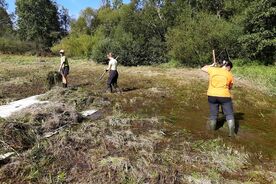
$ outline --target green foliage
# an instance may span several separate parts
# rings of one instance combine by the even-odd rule
[[[51,0],[27,0],[29,1],[21,0],[16,0],[16,13],[18,17],[17,25],[18,27],[18,31],[19,35],[22,40],[30,41],[34,41],[37,45],[38,48],[48,47],[52,45],[60,36],[60,28],[58,14],[58,9],[56,3]]]
[[[142,12],[138,12],[130,5],[123,5],[119,8],[114,10],[109,7],[101,8],[93,18],[84,15],[84,11],[82,14],[72,25],[72,32],[70,36],[62,40],[61,43],[53,47],[52,51],[56,52],[61,48],[68,50],[68,53],[74,56],[84,56],[93,58],[96,62],[105,63],[106,61],[106,53],[111,52],[120,57],[119,62],[124,65],[140,65],[162,63],[166,61],[166,57],[165,30],[163,25],[158,21],[159,17],[153,8],[149,7]],[[92,15],[92,14],[86,11],[86,14]]]
[[[244,30],[245,34],[240,39],[242,46],[245,55],[252,59],[258,59],[264,61],[264,64],[272,64],[276,59],[276,52],[275,54],[276,46],[276,31],[275,27],[276,23],[276,2],[268,0],[262,0],[260,1],[256,1],[247,9],[246,13],[246,17],[244,21]]]
[[[161,67],[168,68],[178,68],[184,66],[178,61],[173,59],[168,62],[161,65]]]
[[[6,10],[6,9],[0,6],[0,36],[3,36],[8,33],[12,31],[12,23],[11,19]]]
[[[98,19],[101,25],[100,29],[104,30],[105,36],[104,40],[99,41],[102,43],[96,43],[95,49],[96,51],[92,54],[93,58],[97,61],[104,61],[105,56],[107,52],[112,52],[120,56],[120,63],[124,65],[141,65],[158,63],[162,63],[166,61],[166,46],[164,38],[165,32],[163,27],[156,12],[153,7],[149,6],[145,8],[142,12],[138,11],[131,4],[122,6],[118,9],[113,11],[109,8],[105,8],[100,10],[98,14]]]
[[[71,34],[51,49],[56,52],[61,48],[68,50],[72,56],[81,56],[90,57],[97,62],[106,63],[106,53],[112,52],[119,57],[119,63],[125,65],[147,65],[164,63],[170,60],[174,60],[181,64],[192,66],[196,66],[209,63],[212,57],[211,50],[215,48],[217,55],[226,47],[232,58],[245,58],[256,59],[272,63],[273,57],[275,61],[275,31],[274,27],[276,18],[272,2],[267,0],[257,1],[247,10],[250,0],[212,0],[208,1],[200,0],[187,0],[181,1],[161,0],[134,0],[130,3],[125,5],[120,1],[115,0],[111,1],[103,1],[104,6],[96,11],[90,8],[84,9],[79,18],[71,23]],[[268,13],[265,8],[269,9]]]
[[[235,59],[234,63],[233,72],[235,76],[239,76],[250,80],[256,84],[260,85],[261,86],[265,86],[270,94],[275,95],[276,93],[276,67],[266,66],[261,65],[260,62],[250,62],[238,60],[237,62]]]
[[[57,176],[57,182],[60,183],[64,183],[66,180],[66,174],[63,170],[61,173],[60,171],[58,175]]]
[[[195,10],[200,11],[204,11],[212,14],[217,16],[219,18],[230,19],[234,16],[238,14],[242,11],[243,11],[246,6],[252,1],[248,0],[234,0],[236,1],[230,0],[207,0],[209,1],[203,0],[194,0],[192,1],[188,1],[191,7]]]
[[[32,53],[35,49],[35,44],[31,42],[24,42],[19,40],[15,38],[5,37],[0,37],[0,50],[2,53],[17,54]]]
[[[173,58],[180,61],[186,65],[196,65],[201,64],[210,63],[212,54],[211,53],[211,49],[219,50],[223,50],[223,48],[232,48],[231,53],[234,54],[237,52],[238,48],[235,44],[236,44],[236,38],[241,34],[240,27],[232,23],[226,21],[222,19],[218,19],[216,16],[204,13],[198,13],[194,19],[191,15],[192,14],[190,9],[186,9],[188,10],[179,17],[179,24],[170,30],[167,35],[167,42],[169,49],[169,55]]]
[[[97,20],[96,17],[96,11],[90,8],[85,8],[81,13],[78,19],[71,22],[71,33],[74,34],[88,34],[88,35],[92,34],[94,28],[95,28]]]
[[[88,58],[90,56],[92,48],[92,37],[89,37],[91,36],[85,34],[77,35],[72,34],[72,35],[69,36],[63,39],[60,43],[55,45],[51,48],[52,52],[57,53],[59,52],[59,50],[63,49],[65,50],[67,55],[70,56],[84,56]]]

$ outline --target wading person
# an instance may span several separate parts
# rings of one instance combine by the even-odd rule
[[[62,76],[62,81],[64,89],[65,88],[67,88],[68,83],[68,79],[67,77],[69,73],[69,65],[68,60],[64,53],[64,50],[60,50],[60,52],[59,52],[61,57],[60,61],[61,60],[60,64],[59,71],[60,72]]]
[[[226,117],[229,129],[229,136],[231,137],[235,135],[235,123],[234,119],[233,106],[230,91],[233,85],[233,77],[230,71],[232,71],[231,70],[233,66],[231,62],[229,61],[225,61],[222,65],[221,67],[214,67],[216,63],[215,62],[211,65],[207,65],[202,68],[201,70],[208,73],[209,77],[209,85],[207,94],[210,110],[210,126],[211,130],[216,130],[218,111],[219,113],[219,106],[222,106],[223,112],[223,113]]]
[[[113,87],[114,89],[118,88],[117,82],[119,74],[118,75],[117,68],[117,60],[113,58],[113,54],[112,53],[108,53],[107,58],[109,59],[109,63],[107,69],[106,67],[106,72],[109,71],[109,75],[107,83],[107,91],[112,93],[113,91]]]

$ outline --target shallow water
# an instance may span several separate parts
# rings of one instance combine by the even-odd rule
[[[173,123],[177,129],[186,129],[193,133],[196,137],[203,138],[209,138],[211,133],[206,131],[206,127],[209,113],[209,110],[206,93],[207,87],[206,81],[192,81],[188,84],[184,85],[179,85],[176,81],[168,83],[159,85],[159,90],[145,89],[141,89],[132,93],[126,94],[127,98],[131,100],[127,102],[123,105],[125,111],[135,113],[140,116],[153,116],[160,117],[166,121],[166,122]],[[215,136],[219,136],[225,138],[225,140],[243,147],[248,150],[256,153],[260,152],[271,158],[276,159],[276,97],[271,97],[261,93],[262,92],[256,92],[238,87],[237,87],[232,91],[236,123],[239,124],[239,129],[237,139],[228,139],[228,133],[227,124],[223,124],[225,125],[217,131]],[[224,117],[221,113],[219,117]]]

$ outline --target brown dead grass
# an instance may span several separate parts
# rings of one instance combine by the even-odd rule
[[[205,93],[205,87],[201,82],[207,80],[206,75],[195,69],[167,69],[152,67],[120,67],[120,74],[119,83],[123,89],[123,94],[104,94],[105,82],[106,78],[102,81],[97,81],[104,67],[90,62],[71,62],[71,73],[69,77],[69,89],[64,89],[57,87],[47,93],[42,99],[51,101],[47,106],[36,105],[7,120],[3,120],[1,131],[5,132],[4,140],[7,144],[20,153],[20,156],[13,156],[8,164],[0,165],[0,182],[13,183],[241,183],[248,182],[271,183],[275,178],[273,167],[260,163],[253,165],[251,160],[255,155],[216,136],[201,137],[175,126],[167,121],[168,117],[173,119],[174,113],[158,117],[162,103],[171,103],[171,109],[178,108],[174,102],[174,96],[181,101],[180,108],[184,113],[187,109],[200,112],[201,108],[197,102],[198,93]],[[14,81],[16,77],[20,77],[15,72],[6,77],[11,83],[1,80],[1,90],[5,92],[7,85],[14,85],[9,94],[3,93],[2,100],[41,93],[47,85],[43,81],[46,77],[47,72],[52,71],[55,65],[47,61],[38,81],[41,86],[38,91],[33,91],[35,83],[28,84],[26,89]],[[79,111],[95,108],[104,110],[103,118],[98,120],[82,119],[78,113]],[[25,65],[15,71],[33,71],[40,67]],[[59,129],[58,133],[47,139],[43,138],[44,133]],[[24,144],[26,140],[32,140],[30,144]],[[254,172],[262,167],[263,172]],[[17,125],[25,128],[18,129]],[[184,119],[189,116],[180,116]],[[193,85],[197,85],[195,90]],[[21,96],[18,91],[22,92]]]

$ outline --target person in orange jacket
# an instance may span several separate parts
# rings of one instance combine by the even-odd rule
[[[211,65],[207,65],[201,68],[201,70],[208,73],[209,77],[209,85],[207,94],[208,98],[208,101],[210,109],[210,127],[212,130],[216,130],[218,111],[219,113],[219,106],[222,106],[223,112],[223,113],[226,117],[229,129],[229,136],[231,137],[235,135],[235,124],[233,106],[230,91],[232,89],[233,83],[233,76],[231,72],[233,65],[231,61],[224,61],[221,67],[213,67],[217,64],[215,62]]]

